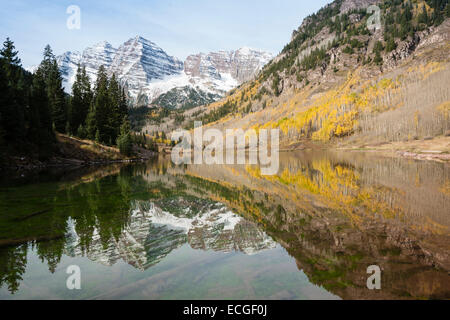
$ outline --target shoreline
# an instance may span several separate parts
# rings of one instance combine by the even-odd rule
[[[445,163],[450,162],[450,137],[439,137],[429,140],[419,140],[404,142],[390,142],[378,144],[369,144],[358,146],[357,144],[336,146],[329,143],[328,144],[318,143],[308,140],[301,141],[280,147],[280,153],[300,151],[317,150],[328,150],[358,152],[372,153],[387,157],[394,157],[422,161],[435,161]],[[25,173],[42,171],[48,169],[80,168],[87,167],[143,162],[157,156],[162,153],[146,152],[146,154],[141,153],[139,157],[124,159],[81,159],[56,156],[46,161],[42,161],[18,156],[8,158],[9,165],[0,166],[0,170],[3,174],[14,173]]]
[[[77,169],[93,167],[100,166],[106,166],[116,164],[125,164],[130,163],[145,162],[151,158],[139,158],[116,160],[106,160],[82,161],[75,159],[69,159],[59,158],[57,161],[41,162],[38,163],[34,162],[24,165],[0,166],[0,172],[7,175],[10,174],[21,174],[34,173],[47,170],[56,169]]]
[[[315,150],[318,151],[340,151],[361,152],[372,153],[383,156],[417,160],[422,161],[435,161],[445,163],[450,162],[450,136],[441,136],[431,139],[427,139],[410,141],[378,143],[340,143],[336,145],[331,142],[325,143],[321,143],[308,140],[300,141],[286,145],[281,145],[280,152],[311,151]]]
[[[356,151],[371,152],[379,154],[383,156],[396,157],[407,159],[410,159],[422,161],[434,161],[446,163],[450,161],[450,136],[442,136],[431,139],[426,139],[409,141],[395,142],[390,142],[375,144],[367,144],[359,147],[355,145],[353,146],[347,146],[337,147],[336,150],[347,151]]]
[[[94,166],[101,166],[122,163],[129,163],[143,161],[147,160],[158,155],[157,153],[137,147],[135,147],[134,152],[135,156],[129,157],[123,156],[117,148],[99,144],[89,140],[84,140],[62,134],[56,133],[56,139],[55,152],[51,157],[45,160],[38,160],[35,156],[15,154],[17,155],[6,155],[0,164],[0,172],[5,173],[24,173],[37,172],[49,169],[80,168]]]

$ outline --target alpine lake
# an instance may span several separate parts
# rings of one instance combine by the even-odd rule
[[[450,164],[383,157],[367,152],[281,152],[278,174],[264,177],[258,165],[174,165],[169,158],[161,157],[146,162],[74,169],[51,169],[31,175],[1,177],[0,182],[0,299],[230,299],[243,300],[290,299],[450,299]],[[381,288],[373,291],[367,287],[368,267],[374,265],[381,269]],[[81,289],[69,290],[67,283],[69,266],[79,266]]]

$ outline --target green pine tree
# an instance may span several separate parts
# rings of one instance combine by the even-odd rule
[[[19,57],[18,56],[18,51],[15,50],[15,47],[13,41],[11,41],[9,37],[8,37],[3,44],[3,48],[0,50],[0,54],[6,65],[20,66],[21,65],[21,61]],[[12,76],[11,72],[10,74],[5,75],[9,78],[13,77]]]
[[[381,54],[381,53],[384,49],[383,44],[382,45],[381,41],[377,41],[374,46],[373,51],[375,54],[374,61],[377,65],[381,65],[383,61]]]
[[[101,66],[98,71],[97,80],[94,92],[94,100],[93,100],[95,116],[95,122],[97,129],[99,133],[99,142],[108,142],[111,135],[111,130],[109,118],[111,114],[110,105],[111,105],[109,96],[108,91],[109,82],[107,76],[104,66]]]
[[[393,38],[389,38],[389,40],[387,42],[386,46],[385,51],[389,53],[390,52],[396,49],[397,48],[397,44],[395,42]]]
[[[2,70],[1,96],[0,99],[1,129],[3,132],[3,138],[7,143],[12,144],[15,142],[23,141],[25,130],[25,109],[24,107],[27,102],[25,99],[27,95],[23,80],[24,72],[21,66],[21,62],[18,57],[18,53],[15,49],[14,43],[8,38],[3,44],[3,47],[0,51],[0,66]]]
[[[55,57],[49,45],[47,45],[44,50],[44,58],[39,67],[43,73],[46,84],[49,103],[55,130],[64,133],[67,121],[67,110],[66,99],[62,83],[62,77]]]
[[[77,130],[77,137],[79,137],[81,139],[85,139],[86,137],[86,132],[82,124],[81,123]]]
[[[120,109],[121,103],[122,94],[120,86],[116,78],[115,74],[113,74],[109,82],[108,92],[110,103],[110,110],[108,122],[109,129],[108,134],[111,141],[116,141],[120,133],[120,127],[122,123],[123,117],[124,115],[122,114]]]
[[[280,80],[280,76],[279,76],[278,72],[276,72],[273,79],[272,84],[272,89],[275,96],[279,96],[281,93],[279,89]]]
[[[70,110],[69,114],[70,126],[72,132],[76,132],[80,126],[85,124],[89,109],[92,98],[92,94],[90,86],[90,82],[88,77],[86,73],[85,67],[78,66],[77,71],[76,79],[72,87],[72,96],[70,100]]]
[[[7,81],[3,66],[3,60],[4,59],[0,58],[0,148],[5,146],[6,144],[6,131],[4,127],[3,113],[5,112],[4,107],[6,101],[5,96],[7,93]],[[3,159],[0,159],[0,164],[2,160]],[[3,155],[3,151],[0,154]]]
[[[90,110],[86,119],[86,136],[87,138],[92,140],[96,138],[95,137],[97,131],[96,112],[95,107],[93,102],[92,101],[90,108]]]
[[[122,124],[120,130],[120,134],[117,140],[117,145],[122,155],[130,156],[132,155],[132,151],[133,145],[131,135],[131,128],[130,123],[127,116],[124,116]]]
[[[377,51],[375,54],[374,60],[375,64],[380,65],[383,63],[383,58],[381,56],[380,52]]]
[[[427,10],[425,5],[422,6],[422,11],[420,15],[418,17],[418,23],[421,23],[427,25],[429,24],[429,18]]]
[[[125,88],[121,88],[121,95],[119,107],[119,111],[120,119],[123,119],[124,117],[128,117],[128,109],[127,96]]]
[[[28,134],[29,140],[33,142],[37,146],[39,158],[44,159],[48,158],[52,153],[55,140],[53,129],[53,125],[49,108],[48,96],[44,77],[42,70],[38,69],[33,78],[30,103],[30,124]]]

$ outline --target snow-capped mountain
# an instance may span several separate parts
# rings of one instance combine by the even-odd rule
[[[226,77],[234,79],[238,84],[250,80],[267,63],[272,59],[272,55],[269,53],[253,49],[246,47],[244,47],[235,51],[226,51],[212,52],[208,54],[201,53],[196,55],[192,55],[187,58],[185,62],[185,73],[193,77],[220,79],[226,78]]]
[[[139,36],[128,40],[117,49],[113,48],[108,42],[102,42],[86,49],[82,52],[68,52],[56,57],[64,78],[64,88],[70,93],[76,74],[78,64],[86,67],[87,72],[93,82],[96,78],[98,69],[102,64],[110,75],[114,74],[128,88],[130,96],[142,104],[149,104],[161,95],[175,88],[182,88],[189,87],[201,93],[200,95],[211,94],[219,97],[244,82],[251,79],[262,67],[272,59],[272,55],[266,52],[245,48],[234,51],[222,51],[205,54],[201,53],[189,56],[184,63],[178,59],[169,55],[154,43]]]
[[[176,58],[170,56],[155,44],[141,37],[137,37],[129,40],[120,46],[108,70],[110,74],[115,74],[124,83],[126,83],[129,90],[134,92],[138,92],[150,82],[155,81],[162,80],[169,76],[182,74],[183,68],[183,63]]]

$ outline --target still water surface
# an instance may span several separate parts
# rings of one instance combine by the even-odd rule
[[[384,158],[362,153],[300,152],[281,154],[279,174],[272,176],[261,176],[259,166],[174,166],[169,159],[160,158],[144,163],[59,172],[47,172],[24,178],[3,179],[0,186],[0,299],[406,299],[410,298],[431,299],[450,298],[450,168],[448,164]],[[382,290],[367,290],[367,269],[371,265],[378,265],[382,270]],[[81,270],[81,290],[67,290],[67,268],[77,264]]]

